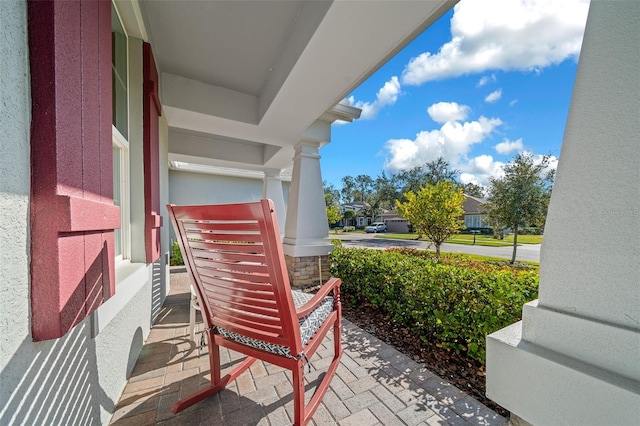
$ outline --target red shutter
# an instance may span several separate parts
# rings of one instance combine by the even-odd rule
[[[110,297],[115,292],[114,261],[114,229],[120,226],[119,208],[113,205],[111,116],[111,6],[109,1],[86,2],[74,1],[28,1],[29,54],[30,58],[32,109],[31,140],[31,278],[32,333],[34,341],[61,337]]]
[[[160,257],[160,228],[162,224],[162,218],[160,214],[159,165],[159,131],[158,120],[161,115],[161,108],[158,95],[158,75],[151,47],[149,43],[143,43],[143,76],[144,82],[143,105],[144,138],[143,143],[144,167],[145,224],[145,250],[147,263],[152,263]]]

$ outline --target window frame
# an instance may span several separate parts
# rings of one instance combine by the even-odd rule
[[[129,143],[113,124],[112,126],[112,140],[113,148],[118,150],[120,154],[119,163],[119,182],[115,181],[116,174],[114,169],[114,195],[115,195],[116,184],[120,191],[120,204],[115,204],[120,207],[121,225],[119,234],[121,253],[115,253],[116,266],[123,261],[131,259],[131,248],[130,217],[131,213],[130,198],[130,174],[129,170],[130,166]],[[118,239],[118,232],[115,232],[114,239]]]
[[[129,139],[131,136],[131,82],[129,52],[129,35],[123,22],[120,12],[116,3],[112,1],[111,4],[112,10],[116,15],[125,36],[125,46],[126,50],[124,56],[126,63],[126,130],[128,137],[125,137],[112,121],[112,142],[114,149],[120,150],[120,177],[119,182],[114,181],[114,194],[117,183],[120,190],[120,206],[121,226],[119,232],[115,232],[114,238],[118,238],[119,233],[120,239],[121,254],[115,254],[116,268],[120,264],[131,259],[131,199],[130,158],[131,160]],[[116,96],[114,88],[112,86],[112,100]],[[113,48],[112,51],[112,72],[114,72],[113,68]]]

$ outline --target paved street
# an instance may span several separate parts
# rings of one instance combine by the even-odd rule
[[[348,233],[344,233],[340,232],[336,233],[330,232],[330,238],[337,238],[343,241],[343,244],[348,247],[358,247],[378,249],[385,249],[391,247],[406,247],[420,249],[427,249],[429,244],[423,241],[390,239],[384,238],[375,238],[376,234]],[[513,251],[512,246],[496,247],[491,247],[444,243],[441,247],[441,252],[463,253],[488,256],[498,257],[510,259]],[[517,260],[540,262],[540,244],[532,245],[528,244],[518,245],[517,252]]]

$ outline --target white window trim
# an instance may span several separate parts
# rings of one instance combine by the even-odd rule
[[[115,257],[116,267],[124,263],[128,263],[131,258],[131,200],[130,157],[130,143],[112,123],[112,144],[120,149],[121,153],[120,160],[120,168],[121,228],[122,242],[121,240],[122,254]],[[116,2],[112,1],[112,5],[126,37],[127,54],[126,73],[127,113],[129,116],[127,119],[127,135],[131,136],[131,121],[130,117],[131,113],[130,97],[131,97],[129,49],[129,35]],[[116,285],[120,284],[116,281]]]
[[[115,257],[115,277],[116,293],[91,314],[91,323],[92,337],[96,337],[133,299],[151,279],[151,266],[143,263],[131,263],[132,241],[131,224],[132,220],[131,215],[132,211],[131,200],[132,189],[131,174],[131,160],[130,143],[112,123],[112,147],[120,149],[120,180],[121,216],[122,254]],[[126,68],[127,78],[127,133],[131,139],[132,122],[131,117],[131,95],[132,97],[130,43],[129,36],[116,3],[112,1],[114,8],[119,19],[127,39],[127,64]]]
[[[130,210],[130,178],[129,143],[119,131],[116,127],[112,125],[112,145],[120,149],[120,176],[119,189],[120,187],[121,231],[122,240],[121,242],[122,254],[116,257],[116,264],[120,263],[131,258]]]

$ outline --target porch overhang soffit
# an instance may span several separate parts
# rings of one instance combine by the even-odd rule
[[[164,2],[145,0],[138,3],[145,30],[152,45],[161,75],[161,100],[170,128],[170,159],[189,157],[232,167],[245,164],[250,168],[266,168],[283,169],[291,166],[294,145],[304,138],[320,138],[321,145],[330,141],[330,123],[336,119],[351,120],[359,115],[357,109],[338,104],[342,99],[404,46],[455,4],[454,0],[380,2],[376,1],[244,1],[240,2],[208,1]],[[247,157],[239,156],[234,144],[241,145]]]

